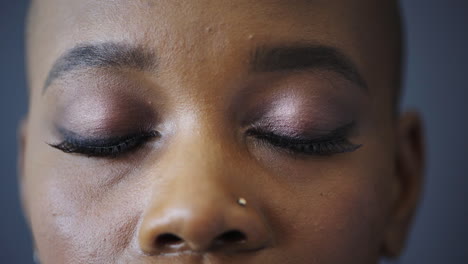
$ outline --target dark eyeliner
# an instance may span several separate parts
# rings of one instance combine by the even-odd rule
[[[294,154],[301,154],[321,156],[328,156],[334,154],[356,151],[361,145],[352,144],[348,139],[348,135],[354,126],[354,121],[348,124],[338,128],[324,135],[310,138],[310,137],[295,136],[279,134],[270,130],[261,128],[254,128],[247,131],[248,135],[260,140],[273,146]]]
[[[104,138],[88,138],[78,135],[75,133],[61,129],[60,132],[62,133],[64,140],[57,144],[49,144],[49,145],[66,153],[73,153],[97,157],[113,157],[134,150],[151,139],[160,136],[159,132],[155,131],[144,132],[144,131],[123,136]]]

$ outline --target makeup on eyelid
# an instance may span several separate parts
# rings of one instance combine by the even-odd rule
[[[101,138],[111,132],[117,136],[125,135],[129,133],[135,133],[135,127],[150,126],[157,123],[158,115],[161,111],[164,100],[157,100],[150,94],[154,95],[154,85],[145,78],[135,73],[106,69],[98,69],[92,72],[88,71],[78,73],[71,78],[66,76],[53,83],[44,96],[50,105],[55,107],[54,111],[50,111],[50,118],[55,126],[61,127],[82,135],[95,135]]]
[[[145,129],[149,129],[158,122],[156,112],[149,101],[140,100],[131,96],[125,96],[113,95],[109,96],[103,95],[97,95],[78,98],[69,104],[60,107],[61,111],[56,115],[55,124],[57,126],[81,135],[90,135],[96,137],[105,137],[110,133],[116,136],[123,136],[129,133],[135,133]]]
[[[335,73],[329,72],[316,71],[312,72],[300,72],[273,74],[268,74],[260,77],[254,81],[248,95],[241,101],[248,106],[243,121],[246,127],[252,124],[256,126],[265,126],[275,129],[283,134],[295,136],[319,136],[351,122],[357,121],[361,105],[367,95],[359,91],[355,85]]]
[[[349,108],[341,104],[335,99],[319,96],[311,97],[301,96],[301,94],[291,93],[287,93],[276,96],[272,96],[268,99],[264,100],[262,105],[255,107],[255,115],[250,121],[251,125],[258,128],[273,130],[279,134],[288,135],[294,137],[316,137],[327,133],[339,127],[353,122],[356,118],[356,114],[351,110],[345,110]]]
[[[340,127],[355,121],[356,116],[347,94],[352,90],[345,87],[349,83],[334,75],[327,74],[317,75],[300,73],[287,75],[281,74],[275,77],[270,75],[258,79],[253,86],[247,97],[242,102],[242,107],[236,111],[248,110],[245,114],[249,117],[241,126],[247,125],[247,129],[254,126],[266,131],[294,138],[317,138],[328,134]],[[142,82],[137,79],[124,77],[125,75],[108,74],[103,77],[82,76],[75,82],[69,82],[68,92],[63,92],[59,101],[59,108],[54,119],[55,130],[63,140],[67,136],[60,132],[69,131],[88,140],[98,140],[124,138],[137,133],[148,133],[154,131],[161,120],[158,118],[164,116],[164,98],[151,98],[154,84]]]
[[[160,134],[156,127],[161,120],[156,120],[156,116],[160,115],[152,100],[142,100],[140,95],[129,94],[128,92],[117,90],[113,93],[94,93],[70,100],[68,104],[62,105],[62,111],[57,112],[58,120],[54,127],[60,141],[48,143],[49,145],[66,153],[86,155],[90,157],[98,157],[111,158],[137,149],[147,142],[160,137]],[[349,111],[344,111],[344,106],[334,97],[317,95],[313,96],[306,96],[299,90],[292,89],[271,94],[262,101],[258,101],[256,109],[261,109],[254,116],[258,119],[251,119],[252,123],[248,125],[245,135],[251,137],[292,154],[318,155],[322,156],[354,151],[360,146],[352,143],[347,139],[355,124],[354,119],[350,119]]]

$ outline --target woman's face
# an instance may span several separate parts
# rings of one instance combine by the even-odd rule
[[[29,31],[28,59],[31,94],[29,114],[23,130],[22,197],[40,259],[46,263],[376,263],[381,254],[398,254],[416,198],[418,170],[407,165],[418,161],[420,147],[406,128],[417,127],[413,118],[404,125],[392,114],[393,81],[397,60],[389,50],[391,40],[380,32],[390,27],[384,18],[386,9],[373,1],[90,1],[44,0],[33,3]]]

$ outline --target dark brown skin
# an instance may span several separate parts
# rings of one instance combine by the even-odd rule
[[[393,98],[398,85],[399,55],[395,39],[394,3],[390,1],[352,0],[303,1],[243,0],[163,1],[137,0],[127,1],[43,0],[33,2],[28,29],[28,66],[31,95],[29,113],[22,127],[21,168],[21,189],[25,213],[30,224],[41,263],[308,263],[332,264],[375,263],[383,256],[396,256],[401,252],[419,196],[422,179],[423,157],[422,130],[418,115],[413,113],[395,114]],[[327,46],[339,51],[362,78],[361,83],[335,69],[319,66],[314,68],[269,70],[252,67],[251,58],[257,48]],[[139,51],[147,65],[89,65],[75,68],[53,78],[49,73],[61,56],[78,45],[91,45],[104,43]],[[297,153],[249,133],[256,128],[272,133],[316,139],[350,123],[345,136],[347,150],[324,155]],[[131,151],[109,156],[97,156],[87,153],[68,153],[57,147],[67,139],[60,127],[84,138],[126,137],[139,132],[156,133]],[[244,207],[236,202],[240,196],[248,202]]]

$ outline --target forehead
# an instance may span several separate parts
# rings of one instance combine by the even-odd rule
[[[52,39],[59,45],[64,46],[72,45],[77,42],[98,41],[118,41],[137,42],[153,46],[182,44],[195,45],[203,41],[203,47],[211,41],[216,41],[220,44],[245,38],[267,39],[269,41],[296,40],[334,41],[338,43],[347,38],[350,46],[355,26],[351,22],[358,16],[359,5],[352,0],[342,1],[331,0],[325,1],[303,1],[247,0],[227,1],[223,0],[169,1],[139,0],[95,1],[45,0],[39,4],[48,14],[41,16],[47,26],[41,29],[41,33],[48,37],[61,36]]]
[[[169,26],[174,25],[199,25],[203,23],[225,23],[234,22],[240,25],[259,23],[264,26],[274,24],[278,25],[286,22],[299,21],[305,22],[310,25],[320,22],[325,26],[327,21],[334,21],[334,23],[347,20],[349,15],[355,15],[358,10],[363,10],[371,6],[364,0],[336,0],[318,1],[314,0],[304,1],[293,0],[289,1],[283,0],[238,0],[234,1],[222,0],[202,0],[186,1],[174,0],[166,1],[144,0],[131,0],[99,1],[85,0],[81,1],[63,0],[43,0],[37,3],[51,12],[52,16],[48,16],[49,20],[56,18],[63,20],[59,27],[66,28],[77,23],[81,25],[110,22],[115,26],[129,26],[128,22],[146,24],[146,23]],[[337,22],[331,18],[340,18]]]
[[[295,1],[275,0],[239,0],[235,1],[219,0],[173,1],[133,0],[97,1],[44,0],[35,2],[36,20],[30,33],[30,71],[32,83],[43,83],[54,61],[63,53],[78,44],[98,42],[120,42],[134,44],[155,50],[163,61],[179,62],[179,65],[189,65],[189,62],[199,62],[207,58],[216,58],[216,62],[208,64],[219,68],[220,60],[232,60],[224,63],[235,67],[243,62],[238,60],[240,53],[249,53],[253,46],[260,46],[266,44],[288,44],[296,42],[305,42],[316,43],[335,47],[342,51],[365,73],[374,63],[368,60],[372,44],[364,43],[362,39],[369,39],[372,29],[364,18],[371,20],[378,9],[374,1],[360,0]],[[206,65],[207,72],[213,70]]]

